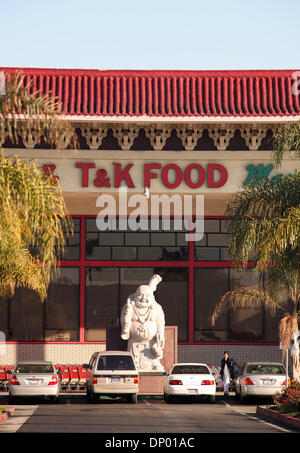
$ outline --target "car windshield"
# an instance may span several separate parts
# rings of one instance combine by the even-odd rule
[[[175,365],[172,370],[172,374],[210,374],[210,373],[209,369],[205,366],[197,365]]]
[[[272,375],[281,374],[279,375],[285,374],[285,369],[282,365],[258,364],[247,365],[246,372],[248,374],[268,374]]]
[[[135,366],[132,357],[129,356],[115,355],[110,356],[106,355],[108,356],[103,356],[99,358],[97,366],[97,370],[135,370]]]
[[[42,374],[53,373],[54,369],[52,365],[48,364],[21,364],[16,367],[16,373],[21,373],[36,374],[40,373]]]

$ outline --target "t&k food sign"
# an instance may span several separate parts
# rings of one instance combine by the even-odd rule
[[[159,179],[164,187],[170,189],[176,189],[183,183],[190,188],[195,189],[202,187],[205,182],[207,187],[212,188],[222,187],[226,182],[228,178],[228,174],[227,170],[223,165],[216,163],[207,164],[206,169],[200,163],[192,163],[183,168],[173,162],[165,165],[159,163],[143,163],[143,187],[151,188],[152,181]],[[90,183],[96,187],[119,188],[122,184],[129,188],[136,188],[134,173],[134,163],[129,163],[125,164],[114,162],[112,170],[109,174],[105,168],[96,169],[96,163],[78,162],[74,165],[81,171],[81,187],[89,187]],[[90,170],[94,170],[95,177],[90,177]]]
[[[202,192],[214,191],[229,192],[234,192],[241,189],[249,184],[256,184],[261,178],[267,178],[273,181],[289,173],[288,172],[273,175],[273,164],[254,163],[248,164],[237,162],[220,163],[216,162],[203,163],[197,162],[184,162],[180,163],[139,161],[134,162],[122,161],[108,161],[98,160],[94,161],[57,159],[56,163],[42,163],[41,167],[45,174],[52,175],[54,183],[59,180],[63,190],[70,191],[82,190],[87,191],[113,191],[121,187],[139,191],[144,188],[148,188],[154,191],[173,191],[192,192],[198,189]],[[293,165],[289,172],[293,173]]]

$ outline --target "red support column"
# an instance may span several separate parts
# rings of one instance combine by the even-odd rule
[[[85,339],[85,229],[86,231],[85,225],[86,225],[84,216],[81,216],[81,238],[80,245],[81,243],[80,256],[80,335],[79,339],[80,343],[84,343]]]

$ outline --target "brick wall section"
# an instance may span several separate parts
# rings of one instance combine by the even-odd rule
[[[6,347],[5,355],[0,355],[0,364],[14,364],[19,360],[47,360],[59,364],[79,364],[88,363],[93,353],[98,351],[105,350],[105,344],[86,344],[84,345],[76,344],[13,344],[8,344]]]
[[[225,350],[228,350],[229,354],[234,358],[239,365],[241,365],[247,361],[270,361],[274,362],[278,361],[281,362],[281,351],[278,346],[247,345],[226,345],[179,345],[178,350],[178,360],[184,362],[203,362],[209,365],[220,365]]]
[[[0,364],[15,364],[17,360],[48,360],[60,364],[80,364],[87,363],[94,352],[98,351],[105,350],[105,344],[87,344],[83,345],[73,344],[7,344],[5,347],[5,354],[0,356]],[[209,365],[219,365],[223,356],[224,351],[228,350],[231,356],[234,357],[238,364],[243,364],[246,360],[255,361],[260,361],[264,360],[281,362],[281,351],[278,346],[246,345],[227,345],[178,345],[178,362],[203,362]]]

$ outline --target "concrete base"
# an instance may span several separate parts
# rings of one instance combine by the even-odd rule
[[[166,374],[158,373],[140,373],[139,376],[139,395],[163,395],[164,391],[163,392],[165,382],[167,377]]]

